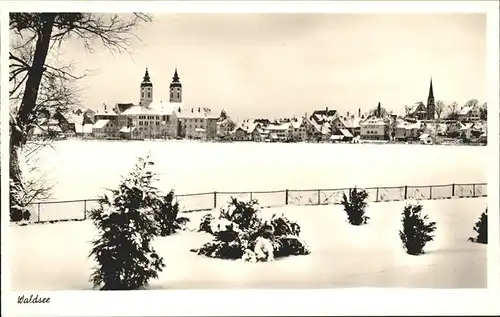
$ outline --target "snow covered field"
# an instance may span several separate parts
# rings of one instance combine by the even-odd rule
[[[371,219],[368,225],[357,227],[348,225],[342,206],[287,207],[264,209],[263,213],[283,213],[292,220],[298,221],[302,228],[301,235],[309,245],[312,253],[306,256],[291,257],[268,263],[251,263],[205,258],[190,252],[190,248],[199,247],[211,237],[207,234],[185,231],[172,236],[155,240],[154,245],[160,255],[164,257],[167,266],[157,280],[153,280],[148,289],[201,288],[319,288],[352,287],[486,288],[486,246],[468,242],[467,238],[474,235],[472,227],[486,207],[486,198],[423,201],[424,211],[437,225],[436,238],[426,246],[426,254],[418,257],[407,255],[402,248],[398,235],[402,210],[406,202],[371,203],[368,207],[367,214]],[[91,221],[10,226],[11,255],[10,260],[12,290],[88,290],[93,289],[88,280],[93,263],[88,257],[91,247],[89,241],[94,238],[94,229]],[[192,220],[190,227],[197,227],[199,220],[205,212],[187,214]],[[99,160],[92,156],[89,161],[95,163]],[[396,181],[402,176],[395,174]]]
[[[54,148],[45,148],[39,154],[40,172],[46,173],[50,181],[56,183],[51,200],[71,200],[95,198],[102,193],[103,188],[114,188],[122,175],[130,170],[137,157],[150,153],[159,174],[161,190],[167,191],[173,188],[177,194],[230,191],[255,191],[297,189],[365,187],[487,182],[487,147],[405,145],[401,144],[388,145],[362,144],[262,143],[245,142],[239,143],[207,143],[184,141],[98,141],[67,140],[55,142]]]

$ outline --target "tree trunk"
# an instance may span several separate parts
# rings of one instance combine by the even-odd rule
[[[44,70],[44,67],[50,44],[52,30],[56,14],[54,13],[42,13],[40,17],[41,26],[39,30],[32,64],[29,70],[23,97],[21,104],[14,118],[10,118],[10,192],[11,218],[13,212],[23,212],[24,204],[21,200],[21,193],[23,189],[22,174],[19,164],[19,158],[20,150],[26,143],[28,135],[30,132],[32,124],[35,119],[35,107],[39,89]]]

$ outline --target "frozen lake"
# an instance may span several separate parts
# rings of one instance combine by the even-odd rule
[[[45,148],[38,153],[40,172],[46,173],[48,180],[55,183],[52,200],[92,199],[103,193],[104,188],[115,188],[121,176],[132,168],[137,157],[149,154],[156,164],[155,170],[159,175],[159,188],[164,191],[175,189],[177,194],[222,191],[255,191],[293,189],[367,187],[487,182],[487,147],[399,145],[285,143],[208,143],[181,141],[98,141],[66,140],[53,143],[53,148]]]

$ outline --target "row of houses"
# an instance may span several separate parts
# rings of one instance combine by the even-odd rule
[[[379,102],[378,110],[371,115],[361,115],[360,109],[357,116],[348,114],[342,117],[337,111],[329,109],[314,111],[312,115],[300,118],[284,119],[271,122],[264,122],[260,120],[246,120],[239,124],[235,130],[230,133],[232,139],[237,141],[278,142],[288,142],[307,141],[356,142],[360,140],[371,141],[390,141],[409,142],[437,143],[445,139],[458,139],[481,142],[485,142],[487,127],[485,121],[478,120],[474,122],[416,120],[412,118],[406,118],[395,115],[381,115],[381,106]]]
[[[353,116],[339,116],[336,110],[331,110],[327,109],[314,111],[312,115],[299,118],[284,119],[276,120],[272,122],[268,120],[245,120],[232,131],[230,133],[232,139],[238,141],[277,142],[321,141],[336,140],[351,140],[356,136],[360,135],[361,128],[360,124],[361,118]]]
[[[416,141],[424,134],[432,138],[441,137],[461,138],[465,140],[484,138],[486,133],[485,122],[480,120],[480,114],[477,107],[465,106],[457,113],[463,122],[457,121],[441,122],[435,119],[435,110],[433,89],[431,80],[427,105],[419,103],[403,117],[386,113],[379,104],[371,114],[362,114],[359,108],[356,115],[347,112],[345,116],[332,109],[317,110],[300,118],[282,119],[271,121],[267,119],[245,120],[237,125],[227,115],[217,114],[207,107],[186,107],[182,101],[182,85],[176,68],[169,89],[169,102],[153,101],[153,85],[147,68],[140,86],[140,103],[117,103],[111,110],[104,104],[102,108],[95,111],[87,109],[75,109],[68,111],[57,109],[52,113],[41,117],[33,133],[36,137],[50,134],[58,136],[78,136],[105,139],[158,139],[183,138],[209,140],[220,139],[226,140],[270,142],[327,141],[334,142],[368,140]]]

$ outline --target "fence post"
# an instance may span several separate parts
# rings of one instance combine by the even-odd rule
[[[217,204],[217,192],[214,191],[214,208],[216,208]]]
[[[37,218],[39,223],[40,221],[40,203],[36,204],[39,205],[37,207],[38,215]]]
[[[477,197],[476,196],[476,184],[473,184],[473,198]]]
[[[250,200],[251,202],[253,198],[253,194],[251,191],[250,193]]]
[[[455,184],[452,184],[452,192],[451,197],[453,198],[455,195]]]
[[[288,205],[289,194],[289,190],[287,188],[285,191],[285,205]]]
[[[407,200],[407,191],[408,187],[409,186],[405,185],[404,192],[404,199]]]
[[[86,220],[87,214],[86,212],[87,208],[86,200],[84,200],[84,218],[82,219]]]
[[[377,187],[376,190],[376,202],[379,202],[379,187]]]
[[[317,190],[318,200],[318,205],[322,204],[321,203],[320,193],[320,189]]]

